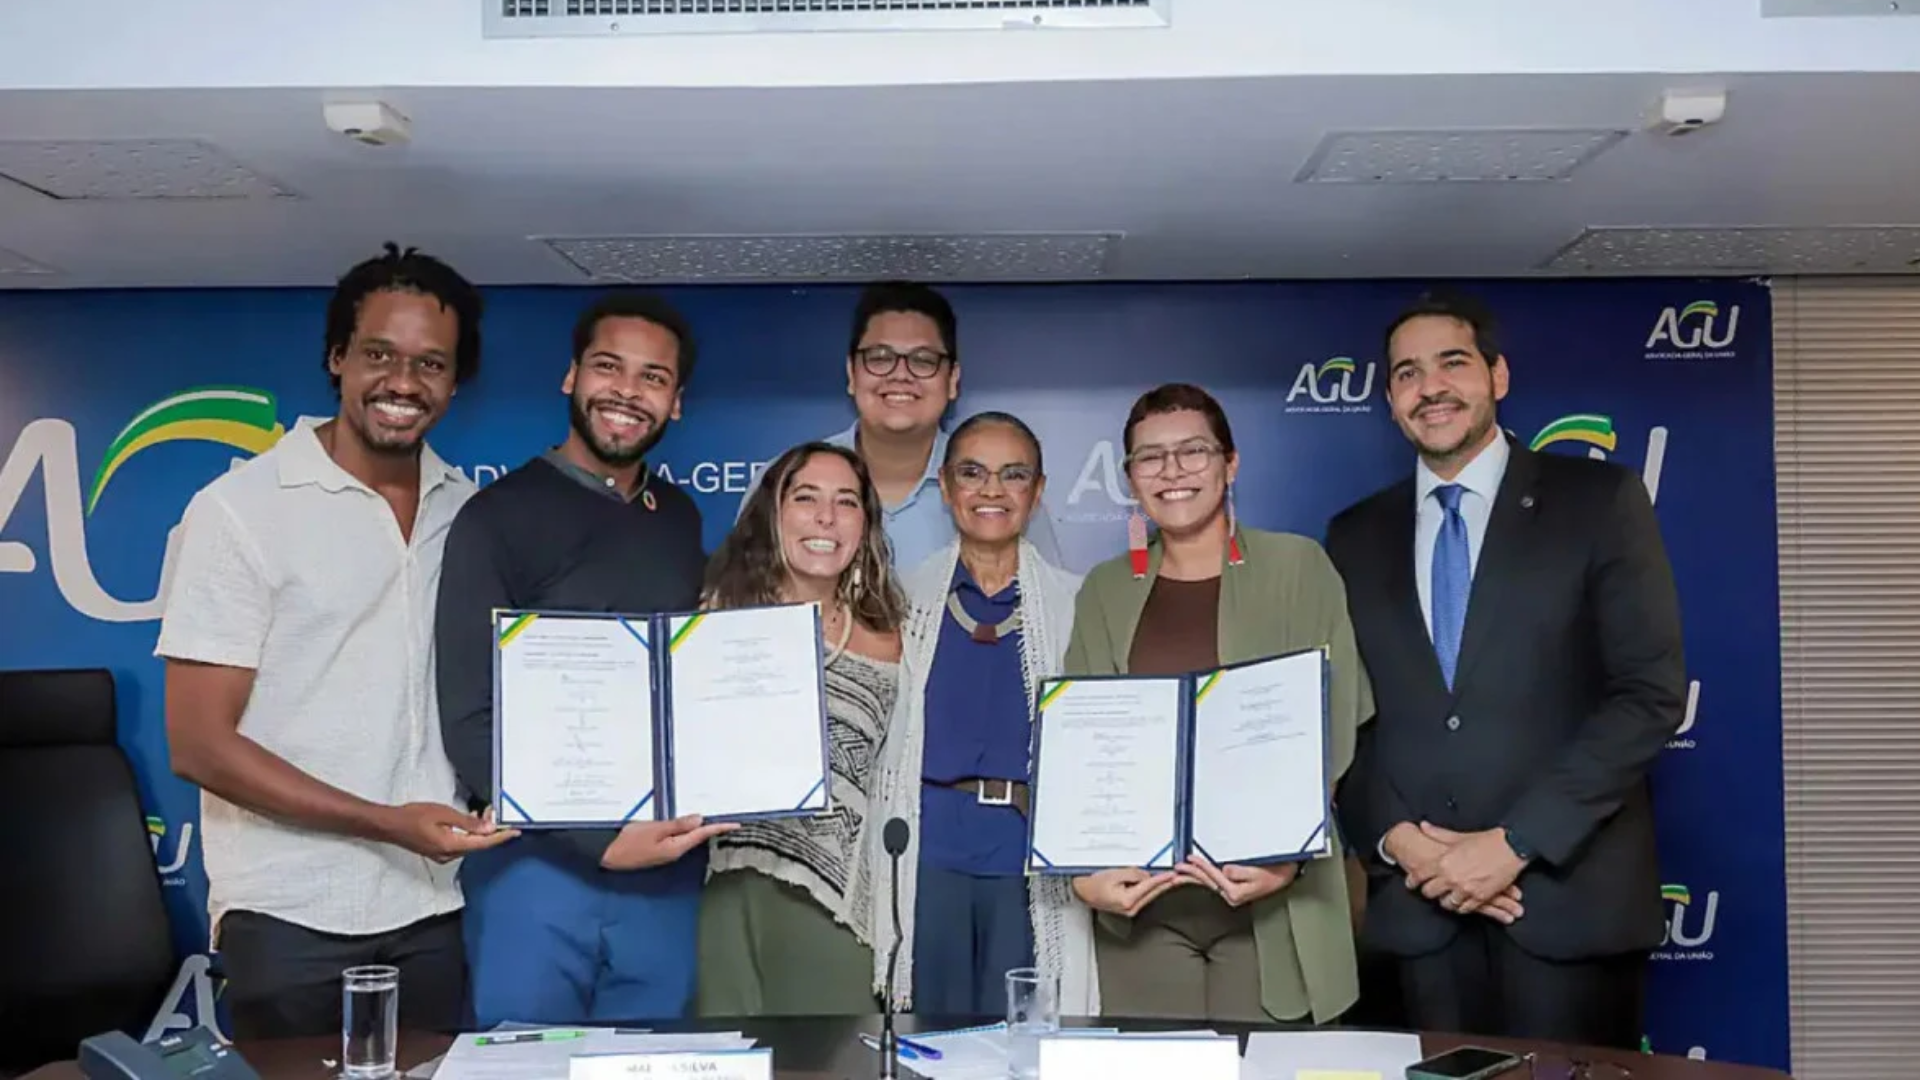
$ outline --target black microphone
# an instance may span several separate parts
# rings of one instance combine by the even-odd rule
[[[879,1074],[880,1080],[898,1080],[898,1047],[895,1029],[895,981],[902,935],[899,889],[900,860],[909,845],[910,828],[903,819],[896,817],[887,821],[883,829],[883,847],[890,857],[891,911],[894,939],[889,956],[883,1008],[883,1030],[880,1041],[881,1066]]]

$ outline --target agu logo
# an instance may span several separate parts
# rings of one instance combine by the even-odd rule
[[[190,860],[194,833],[194,823],[188,822],[183,824],[177,837],[170,845],[167,841],[169,829],[164,819],[157,815],[148,815],[145,820],[158,872],[164,886],[181,887],[186,884],[184,870]]]
[[[1617,450],[1619,439],[1611,417],[1603,414],[1568,414],[1546,424],[1530,441],[1529,448],[1537,452],[1559,443],[1585,445],[1589,457],[1604,461]],[[1656,502],[1669,432],[1663,427],[1656,427],[1650,430],[1642,476],[1650,501]],[[1697,744],[1691,733],[1696,721],[1701,683],[1697,680],[1690,680],[1683,722],[1667,745],[1668,750],[1693,750]]]
[[[253,456],[274,445],[286,431],[276,418],[276,398],[265,391],[243,387],[201,387],[173,395],[142,410],[116,434],[86,489],[81,488],[75,431],[70,421],[51,417],[33,421],[22,430],[0,472],[0,535],[4,531],[36,468],[40,471],[46,515],[46,548],[55,584],[68,604],[83,615],[108,622],[135,622],[158,619],[175,547],[175,533],[166,538],[159,584],[151,600],[125,601],[109,595],[96,580],[89,557],[85,526],[117,472],[140,451],[171,442],[200,441],[224,445]],[[0,573],[33,573],[39,564],[33,547],[19,541],[0,540]]]
[[[1591,455],[1600,458],[1616,449],[1618,440],[1610,416],[1596,414],[1573,414],[1558,418],[1541,429],[1529,444],[1530,449],[1538,451],[1556,443],[1572,441],[1589,445],[1602,452]]]
[[[1065,511],[1057,513],[1055,520],[1060,523],[1087,524],[1124,521],[1136,502],[1121,481],[1124,472],[1121,453],[1112,440],[1095,440],[1068,493]],[[1079,509],[1083,497],[1093,493],[1104,495],[1104,503],[1089,510]]]
[[[1666,884],[1661,887],[1662,898],[1669,907],[1668,925],[1660,948],[1653,953],[1653,959],[1663,961],[1711,961],[1715,956],[1708,945],[1715,931],[1719,894],[1716,890],[1707,892],[1703,901],[1696,907],[1696,899],[1685,884]]]
[[[1341,356],[1329,359],[1317,367],[1311,363],[1303,364],[1286,397],[1283,411],[1290,413],[1367,413],[1374,409],[1370,401],[1377,364],[1367,363],[1362,374],[1359,365],[1350,357]]]
[[[1689,682],[1683,722],[1666,745],[1667,750],[1694,750],[1698,743],[1691,733],[1695,725],[1702,683],[1696,679]]]
[[[1679,308],[1669,307],[1662,310],[1644,345],[1646,360],[1671,360],[1731,359],[1736,355],[1732,347],[1737,337],[1740,307],[1732,304],[1725,313],[1725,324],[1721,324],[1722,311],[1716,301],[1699,300]]]
[[[1587,447],[1587,456],[1599,460],[1605,460],[1618,449],[1619,440],[1612,417],[1605,414],[1578,413],[1558,417],[1542,427],[1529,443],[1529,448],[1537,452],[1560,443],[1580,444]],[[1660,482],[1668,439],[1668,428],[1657,426],[1649,430],[1646,453],[1641,472],[1650,501],[1657,503]]]
[[[193,954],[184,960],[160,1007],[151,1020],[142,1041],[150,1042],[170,1032],[203,1027],[226,1039],[218,1018],[218,1000],[225,992],[225,980],[216,982],[211,973],[211,958],[204,954]]]
[[[91,483],[87,501],[87,513],[91,515],[112,476],[137,453],[146,448],[168,442],[194,440],[226,445],[256,456],[277,442],[286,430],[277,420],[275,396],[263,391],[239,387],[210,387],[186,391],[158,402],[134,417],[114,439]]]

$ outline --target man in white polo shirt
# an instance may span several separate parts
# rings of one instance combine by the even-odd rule
[[[173,771],[202,787],[202,830],[213,934],[225,966],[232,1034],[240,1040],[338,1032],[343,968],[390,964],[400,971],[401,1023],[413,1028],[454,1029],[462,1022],[466,982],[454,858],[510,840],[513,833],[455,808],[455,776],[442,748],[433,677],[433,613],[446,530],[474,486],[426,446],[426,435],[479,365],[481,299],[472,285],[439,260],[388,245],[385,254],[356,266],[341,279],[327,310],[324,360],[340,399],[337,417],[304,418],[271,449],[207,485],[189,504],[156,652],[166,659],[166,725]]]

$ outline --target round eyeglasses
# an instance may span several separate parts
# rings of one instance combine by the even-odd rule
[[[1135,475],[1144,478],[1158,477],[1164,473],[1170,460],[1176,462],[1182,475],[1201,472],[1207,468],[1215,457],[1224,454],[1219,447],[1206,443],[1188,443],[1175,448],[1149,447],[1135,451],[1127,460],[1127,469]]]
[[[1003,488],[1010,492],[1022,492],[1031,488],[1038,476],[1038,470],[1029,464],[1015,463],[992,469],[977,462],[963,461],[950,467],[948,471],[955,484],[963,490],[977,491],[985,487],[990,479],[997,477]]]
[[[916,379],[931,379],[950,358],[947,353],[931,348],[919,348],[902,353],[888,346],[879,345],[856,350],[855,355],[866,372],[875,377],[886,377],[894,373],[901,363],[905,362],[909,374]]]

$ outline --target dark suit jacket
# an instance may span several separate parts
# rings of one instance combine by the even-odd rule
[[[1656,519],[1641,478],[1624,468],[1590,459],[1534,453],[1514,444],[1477,562],[1453,692],[1445,684],[1421,611],[1414,571],[1415,483],[1411,477],[1347,509],[1332,520],[1326,546],[1344,580],[1360,650],[1375,687],[1376,719],[1363,728],[1339,808],[1352,848],[1368,859],[1372,884],[1363,941],[1387,953],[1413,957],[1437,950],[1451,941],[1460,920],[1404,886],[1402,876],[1378,859],[1377,843],[1396,823],[1429,821],[1462,832],[1505,826],[1538,854],[1519,879],[1525,913],[1508,931],[1520,948],[1549,959],[1586,958],[1658,947],[1665,924],[1647,769],[1684,719],[1685,673],[1677,596]]]

